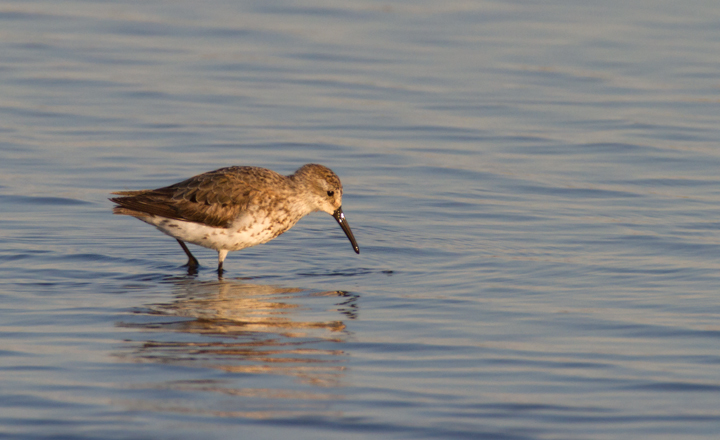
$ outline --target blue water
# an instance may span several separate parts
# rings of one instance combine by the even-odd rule
[[[17,439],[439,438],[528,439],[715,439],[720,431],[720,82],[720,6],[714,2],[491,2],[378,2],[361,0],[302,2],[93,2],[71,1],[5,2],[0,8],[0,437]],[[256,165],[287,174],[310,161],[330,166],[344,182],[344,209],[362,251],[356,256],[334,219],[323,213],[311,215],[273,242],[228,255],[223,278],[216,276],[216,252],[192,247],[202,266],[196,274],[181,267],[187,259],[175,241],[133,218],[111,215],[110,191],[161,187],[225,165]]]

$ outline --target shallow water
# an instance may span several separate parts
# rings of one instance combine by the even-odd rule
[[[709,439],[720,433],[720,259],[719,122],[720,7],[713,2],[369,2],[202,2],[6,2],[0,6],[0,296],[0,437],[23,439],[282,438]],[[356,256],[335,221],[325,214],[313,214],[273,242],[228,255],[223,279],[216,276],[216,252],[193,247],[203,267],[188,274],[183,252],[173,240],[135,219],[111,215],[110,191],[160,187],[204,171],[230,165],[258,165],[287,174],[307,162],[325,163],[341,177],[345,188],[344,209],[362,251]]]

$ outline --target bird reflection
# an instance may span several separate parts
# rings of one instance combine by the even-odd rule
[[[335,387],[343,385],[345,351],[338,345],[349,337],[344,320],[356,318],[357,312],[357,296],[344,291],[311,291],[302,289],[250,284],[237,280],[199,281],[191,277],[169,280],[176,300],[168,303],[148,305],[136,311],[135,322],[120,323],[124,327],[140,328],[152,332],[153,338],[135,345],[130,353],[122,355],[133,361],[175,364],[209,368],[235,373],[291,376],[302,383],[322,387]],[[248,391],[234,390],[241,394]]]

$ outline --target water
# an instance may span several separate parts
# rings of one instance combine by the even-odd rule
[[[3,2],[0,15],[0,437],[18,439],[269,438],[714,439],[720,431],[719,187],[720,7],[714,2],[460,2],[120,2]],[[362,251],[356,256],[335,221],[323,213],[310,216],[272,243],[228,255],[222,280],[214,272],[216,252],[193,247],[203,267],[194,275],[181,268],[186,256],[173,240],[135,219],[112,215],[109,191],[161,187],[201,172],[229,165],[258,165],[288,174],[306,162],[324,163],[338,173],[345,187],[344,208]]]

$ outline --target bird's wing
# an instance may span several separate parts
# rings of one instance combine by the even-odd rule
[[[133,215],[133,213],[152,215],[205,224],[218,227],[228,227],[248,206],[254,198],[263,196],[267,191],[269,183],[276,183],[285,177],[265,169],[250,167],[230,167],[202,174],[170,186],[153,190],[127,191],[114,193],[125,197],[109,199],[118,205],[115,209],[115,213]]]

